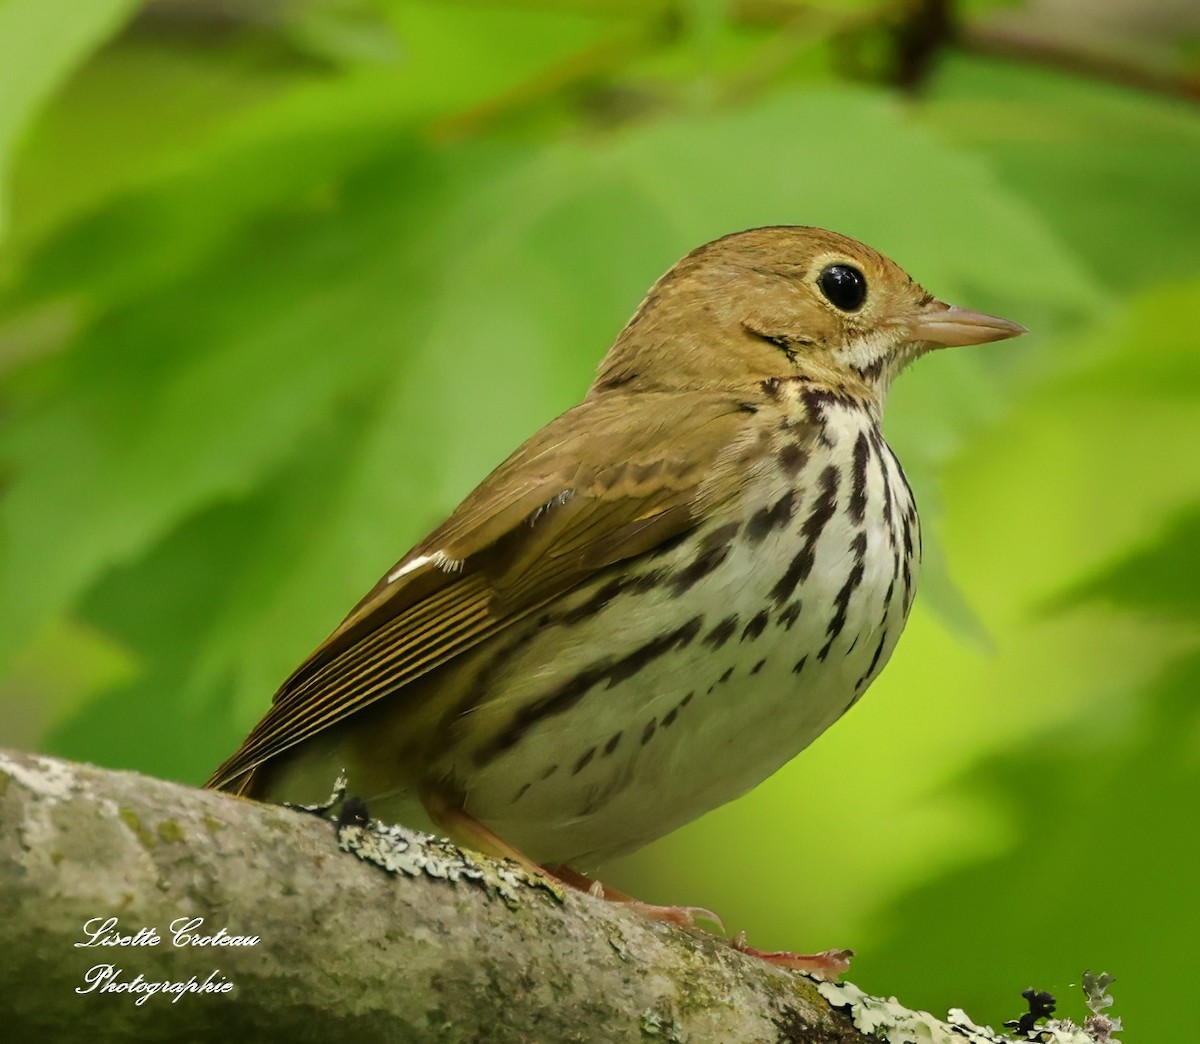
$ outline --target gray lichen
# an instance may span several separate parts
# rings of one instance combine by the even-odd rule
[[[639,1023],[642,1036],[651,1039],[664,1041],[670,1044],[680,1044],[682,1039],[676,1020],[668,1013],[655,1009],[650,1009],[642,1013]]]
[[[818,991],[832,1006],[849,1010],[855,1029],[875,1035],[892,1044],[1013,1044],[1014,1038],[994,1032],[991,1027],[977,1025],[960,1009],[951,1009],[947,1021],[939,1020],[930,1013],[906,1008],[895,998],[879,998],[868,995],[851,983],[836,983],[822,982],[817,984]],[[1038,1028],[1038,1040],[1043,1044],[1120,1044],[1111,1039],[1092,1035],[1087,1028],[1082,1028],[1065,1019],[1049,1021]]]
[[[558,902],[562,901],[562,893],[548,878],[532,874],[519,867],[490,860],[477,860],[469,850],[462,849],[448,841],[407,827],[371,820],[365,824],[349,824],[338,827],[338,842],[340,848],[393,874],[403,873],[411,877],[423,876],[455,883],[464,881],[480,885],[492,896],[500,898],[512,909],[519,908],[521,889],[534,888]]]
[[[454,883],[465,881],[483,886],[489,896],[501,898],[510,909],[518,909],[521,888],[536,888],[561,903],[563,892],[547,877],[530,873],[515,865],[477,857],[469,850],[460,848],[448,840],[397,824],[386,824],[374,819],[362,819],[346,816],[347,806],[343,806],[341,816],[330,813],[345,800],[348,787],[347,776],[343,773],[335,779],[329,798],[315,805],[289,804],[290,808],[328,819],[336,825],[339,848],[392,874],[404,874],[410,877],[427,877]]]

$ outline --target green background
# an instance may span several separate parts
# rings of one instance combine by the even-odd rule
[[[1027,985],[1056,993],[1062,1014],[1085,1014],[1076,985],[1085,967],[1116,974],[1116,1008],[1137,1041],[1179,1039],[1175,998],[1189,996],[1199,927],[1197,814],[1200,804],[1200,108],[1184,77],[1197,72],[1199,26],[1189,4],[1160,3],[1156,19],[1116,2],[1048,21],[1019,5],[961,4],[959,40],[936,44],[920,77],[921,16],[939,4],[752,2],[276,0],[259,4],[189,0],[0,0],[0,743],[199,783],[259,717],[276,685],[373,582],[527,434],[581,397],[603,352],[651,282],[686,250],[730,230],[773,222],[828,225],[885,251],[939,297],[1017,319],[1032,330],[1021,341],[937,354],[900,380],[889,403],[888,434],[918,492],[930,551],[915,612],[892,663],[852,715],[755,792],[606,870],[605,880],[653,901],[707,905],[761,948],[855,947],[854,981],[939,1013],[954,1005],[993,1025],[1020,1014]]]

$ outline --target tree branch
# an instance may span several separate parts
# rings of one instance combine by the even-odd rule
[[[985,25],[967,25],[960,31],[958,43],[967,52],[1039,66],[1067,74],[1194,102],[1200,101],[1200,77],[1189,71],[1156,66],[1116,53],[1065,40],[1060,40],[1016,27]]]
[[[581,894],[564,894],[509,867],[407,831],[354,827],[339,832],[314,817],[137,775],[0,749],[0,924],[0,991],[7,1013],[2,1032],[10,1039],[74,1038],[164,1040],[623,1041],[774,1041],[869,1044],[910,1016],[933,1028],[922,1040],[993,1041],[864,996],[853,987],[822,984],[768,966],[700,933],[682,932]],[[389,865],[391,873],[363,861],[369,856]]]

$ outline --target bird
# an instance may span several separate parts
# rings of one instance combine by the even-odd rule
[[[435,829],[468,846],[587,886],[586,868],[634,850],[753,788],[799,753],[857,702],[887,663],[910,613],[921,555],[920,524],[912,489],[881,428],[889,388],[900,371],[933,349],[998,341],[1026,332],[1012,321],[938,301],[884,254],[843,235],[816,227],[779,225],[732,233],[692,250],[654,283],[603,359],[586,397],[528,439],[473,490],[444,522],[396,563],[280,687],[264,717],[206,785],[270,802],[311,802],[325,796],[341,768],[373,812]]]

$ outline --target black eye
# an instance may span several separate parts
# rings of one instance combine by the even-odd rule
[[[844,264],[832,264],[824,269],[819,275],[817,282],[823,294],[834,306],[843,311],[854,312],[861,308],[865,300],[867,289],[866,278],[857,268]]]

